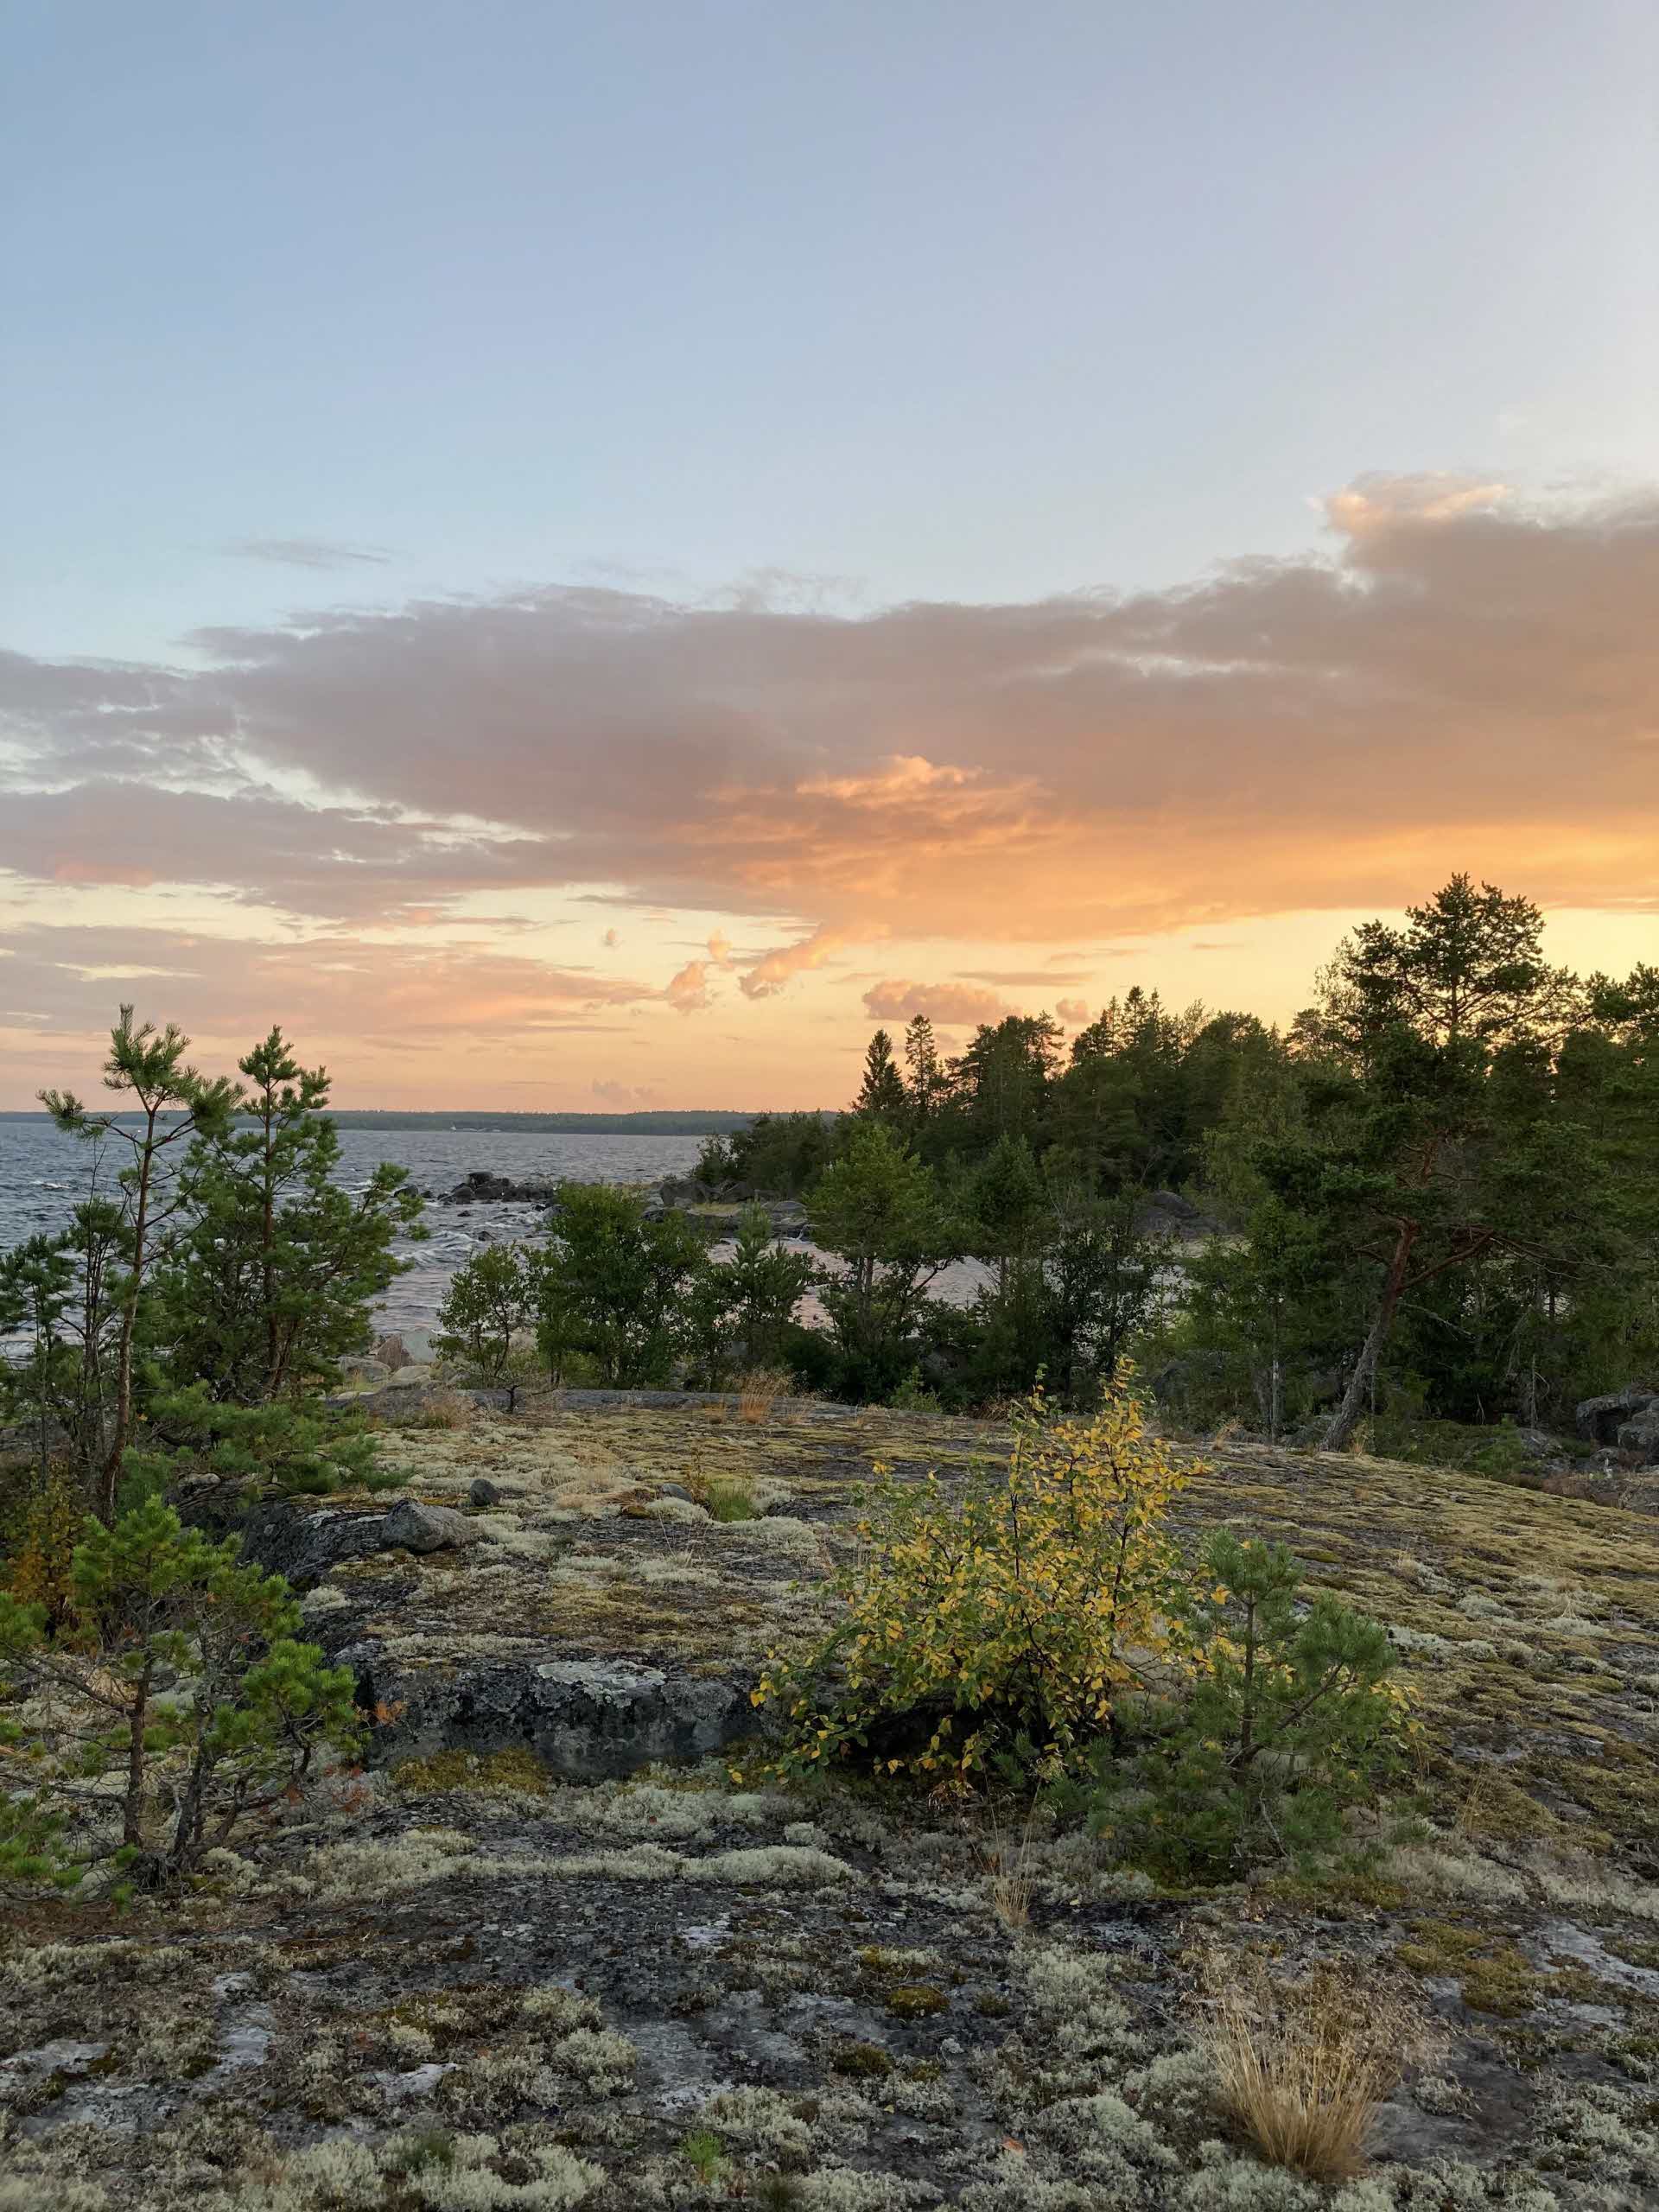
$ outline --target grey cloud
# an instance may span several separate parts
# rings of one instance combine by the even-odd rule
[[[1459,864],[1508,879],[1548,901],[1653,896],[1648,855],[1659,840],[1653,700],[1659,696],[1659,494],[1532,512],[1484,488],[1440,479],[1364,480],[1332,503],[1330,557],[1235,564],[1192,588],[999,606],[910,605],[858,617],[752,600],[690,608],[636,590],[551,588],[492,601],[423,601],[384,614],[329,609],[283,626],[198,632],[199,671],[0,662],[0,697],[29,757],[15,782],[73,786],[7,800],[0,862],[45,880],[145,863],[156,880],[201,880],[206,854],[233,855],[238,893],[324,917],[442,903],[467,890],[603,886],[606,904],[715,909],[797,930],[1064,941],[1306,906],[1394,904]],[[303,808],[261,786],[302,771],[331,800]],[[506,837],[444,830],[461,814],[505,823]]]

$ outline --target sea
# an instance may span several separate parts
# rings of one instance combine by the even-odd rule
[[[378,1323],[385,1330],[418,1338],[430,1330],[451,1275],[486,1242],[523,1239],[541,1229],[545,1216],[535,1206],[494,1203],[458,1207],[435,1202],[476,1170],[509,1178],[646,1185],[693,1170],[704,1139],[698,1135],[550,1133],[471,1128],[449,1132],[424,1127],[416,1128],[341,1128],[338,1181],[353,1193],[363,1189],[377,1166],[387,1160],[404,1167],[429,1200],[424,1209],[427,1241],[399,1243],[397,1255],[410,1262],[376,1307]],[[89,1148],[41,1116],[0,1116],[0,1251],[38,1233],[60,1230],[88,1187]]]

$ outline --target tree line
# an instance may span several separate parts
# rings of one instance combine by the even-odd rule
[[[704,1147],[699,1173],[715,1184],[804,1196],[816,1241],[843,1262],[823,1296],[831,1326],[828,1346],[794,1348],[810,1378],[854,1397],[929,1391],[946,1404],[988,1404],[1029,1388],[1039,1371],[1064,1401],[1087,1405],[1130,1344],[1159,1363],[1163,1389],[1196,1418],[1241,1417],[1275,1438],[1294,1428],[1338,1447],[1381,1408],[1468,1423],[1565,1424],[1575,1401],[1659,1370],[1659,968],[1581,979],[1547,961],[1535,906],[1459,874],[1398,925],[1369,922],[1338,946],[1306,1009],[1283,1031],[1238,1013],[1167,1007],[1156,991],[1129,990],[1070,1040],[1047,1014],[1014,1015],[980,1028],[959,1057],[944,1056],[925,1016],[871,1039],[859,1092],[848,1114],[772,1116]],[[944,1264],[964,1255],[984,1262],[988,1282],[968,1307],[944,1307],[926,1294]],[[1208,1233],[1179,1245],[1160,1232],[1157,1193],[1173,1192],[1201,1211]]]

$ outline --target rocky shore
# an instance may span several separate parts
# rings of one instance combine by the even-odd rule
[[[777,1237],[804,1237],[807,1232],[807,1210],[799,1201],[766,1195],[741,1182],[712,1185],[692,1179],[668,1179],[657,1185],[642,1186],[639,1193],[648,1217],[658,1217],[670,1211],[683,1212],[699,1220],[713,1236],[734,1234],[746,1205],[759,1204],[766,1212]],[[555,1214],[558,1209],[559,1183],[539,1179],[516,1180],[486,1171],[474,1171],[447,1192],[423,1192],[428,1201],[442,1206],[467,1207],[488,1205],[529,1205]]]

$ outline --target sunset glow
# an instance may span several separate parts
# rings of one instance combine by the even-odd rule
[[[124,87],[80,172],[22,224],[37,352],[22,348],[7,654],[0,657],[0,1106],[92,1076],[118,999],[186,1026],[214,1065],[279,1019],[353,1107],[839,1104],[870,1026],[928,1014],[950,1043],[1013,1008],[1081,1024],[1132,982],[1284,1020],[1344,930],[1467,870],[1543,906],[1556,957],[1618,971],[1659,953],[1659,448],[1653,297],[1633,244],[1651,22],[1610,7],[1571,41],[1539,10],[1529,38],[1491,38],[1504,11],[1467,10],[1433,67],[1372,68],[1357,26],[1270,9],[1246,55],[1163,29],[1055,12],[1038,68],[1005,17],[922,40],[881,14],[795,18],[729,82],[741,10],[700,42],[675,10],[624,10],[607,28],[516,10],[501,49],[442,10],[408,21],[378,7],[265,26],[107,11],[107,41],[32,31],[20,141],[52,138],[76,99]],[[1192,67],[1173,146],[1139,118],[1144,94]],[[1240,207],[1192,194],[1198,157],[1236,162]],[[836,287],[862,334],[882,334],[880,383],[832,309]],[[1376,321],[1344,286],[1408,271]],[[887,110],[925,79],[914,160]],[[1389,146],[1413,188],[1379,196],[1366,156]],[[1236,67],[1261,73],[1253,134],[1232,111]],[[385,109],[382,163],[361,165],[356,119]],[[1548,115],[1565,156],[1511,173]],[[384,84],[377,29],[413,43]]]

